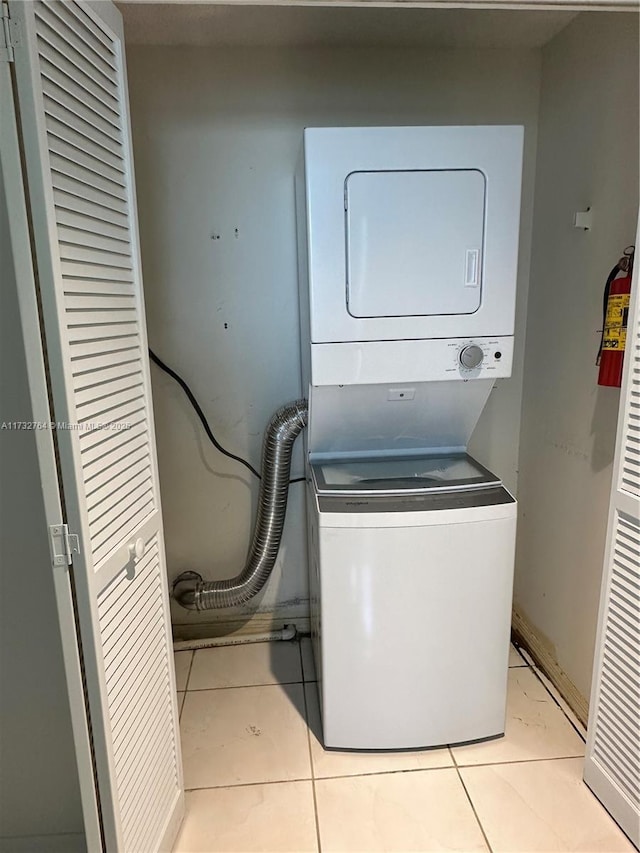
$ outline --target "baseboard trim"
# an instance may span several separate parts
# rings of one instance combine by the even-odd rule
[[[190,624],[176,624],[172,625],[174,641],[181,641],[198,640],[228,636],[240,637],[268,633],[281,630],[287,625],[294,625],[299,633],[306,634],[310,632],[310,618],[276,613],[256,613],[249,619],[236,618],[227,620],[216,619],[209,622],[194,622]]]
[[[581,693],[561,667],[547,646],[542,640],[539,633],[520,608],[514,605],[512,613],[512,633],[515,641],[529,653],[536,664],[550,680],[582,724],[586,727],[588,719],[588,701]]]

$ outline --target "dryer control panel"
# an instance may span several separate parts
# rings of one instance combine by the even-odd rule
[[[315,344],[311,346],[310,371],[313,386],[389,383],[404,385],[416,382],[505,378],[511,375],[514,340],[512,336],[439,339]],[[399,398],[400,403],[407,398]]]
[[[464,374],[475,375],[481,373],[486,376],[487,374],[504,375],[505,369],[511,370],[512,352],[512,339],[507,340],[498,338],[491,339],[472,339],[461,344],[457,342],[450,342],[450,352],[455,351],[456,364],[454,368]],[[453,365],[450,370],[454,370]]]

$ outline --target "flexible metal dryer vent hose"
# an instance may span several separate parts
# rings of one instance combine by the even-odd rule
[[[247,563],[241,573],[234,578],[217,581],[203,581],[196,573],[186,572],[175,580],[172,596],[185,608],[198,611],[236,606],[247,602],[261,590],[270,575],[278,554],[286,512],[292,451],[296,438],[308,422],[308,408],[306,400],[299,400],[281,407],[273,416],[267,428],[263,441],[261,479],[257,516]]]

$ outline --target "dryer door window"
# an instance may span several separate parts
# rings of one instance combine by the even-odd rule
[[[345,183],[347,274],[347,309],[354,318],[470,314],[480,308],[482,287],[482,268],[486,183],[484,173],[474,169],[452,170],[351,172]]]

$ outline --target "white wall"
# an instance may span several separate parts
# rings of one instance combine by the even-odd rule
[[[191,384],[219,439],[230,449],[259,462],[262,431],[274,409],[300,394],[293,174],[304,125],[524,123],[526,142],[516,355],[513,378],[497,385],[473,440],[472,452],[502,475],[510,486],[516,487],[522,368],[539,83],[539,50],[444,50],[349,48],[178,48],[128,47],[128,67],[150,345]],[[234,575],[241,569],[247,552],[256,494],[243,469],[218,454],[209,444],[178,387],[153,367],[154,398],[169,571],[171,578],[186,568],[198,570],[209,580]],[[247,615],[259,607],[293,617],[308,613],[302,486],[293,486],[282,548],[274,575],[264,593],[246,608]],[[189,614],[174,607],[176,623],[230,619],[229,613]],[[294,474],[301,473],[300,456]]]
[[[85,848],[82,812],[62,652],[34,432],[0,428],[0,851],[73,851]],[[9,242],[7,213],[0,169],[0,423],[32,420],[14,271]]]
[[[602,322],[602,294],[607,274],[635,235],[638,198],[638,15],[593,13],[581,15],[544,49],[537,161],[534,232],[527,334],[520,465],[520,511],[515,592],[516,602],[546,641],[553,656],[585,697],[589,695],[619,396],[618,390],[598,386],[595,362]],[[572,228],[573,213],[589,206],[594,210],[594,227],[589,233]]]

